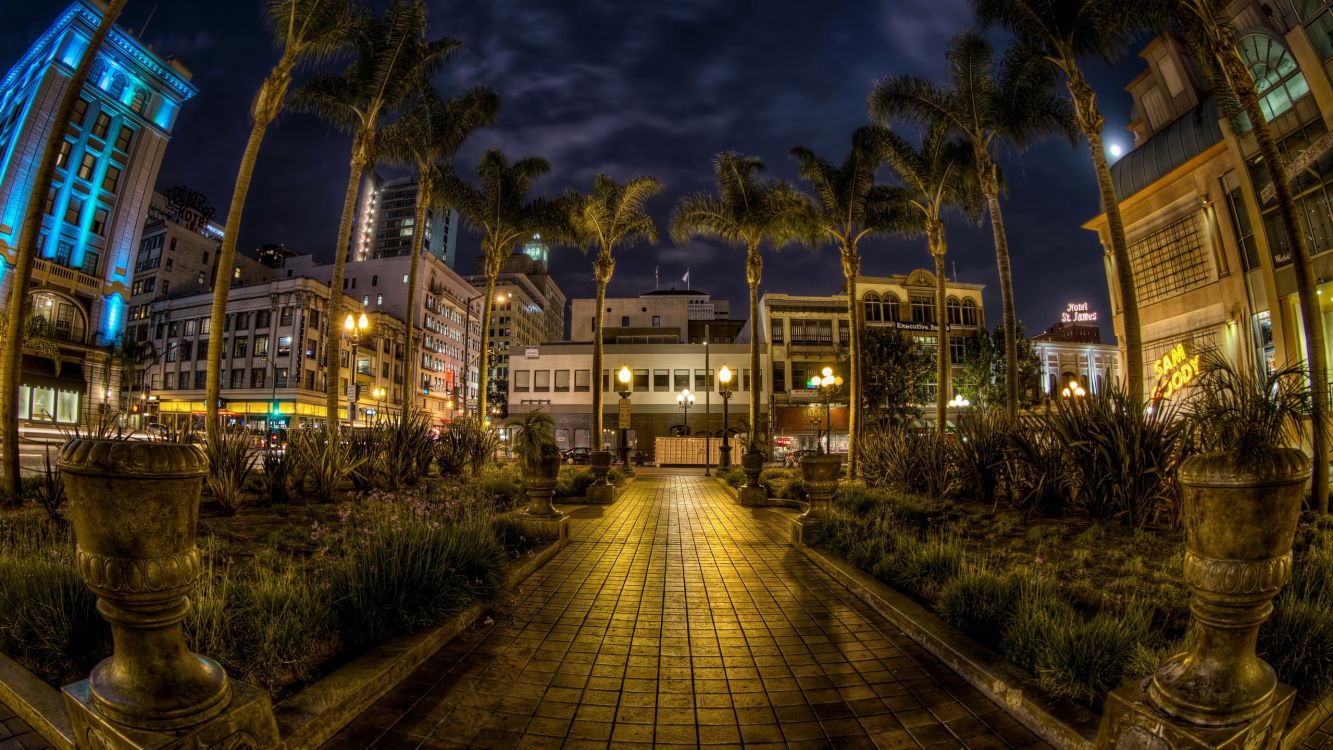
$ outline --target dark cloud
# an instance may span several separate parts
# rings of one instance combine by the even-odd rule
[[[629,295],[652,287],[655,268],[666,286],[690,269],[693,285],[731,299],[737,311],[746,308],[742,252],[701,240],[676,248],[665,237],[671,206],[683,194],[712,188],[711,157],[728,148],[761,156],[774,176],[795,179],[789,148],[804,144],[830,160],[840,160],[852,129],[866,121],[865,97],[876,78],[899,71],[942,76],[944,47],[953,34],[971,24],[967,0],[887,0],[822,4],[816,9],[802,0],[674,0],[668,3],[626,3],[621,0],[444,2],[431,1],[432,34],[459,37],[465,44],[436,79],[446,94],[483,84],[500,92],[503,110],[496,126],[476,134],[458,157],[466,172],[485,148],[500,147],[513,157],[543,155],[554,167],[538,188],[547,194],[588,186],[599,171],[621,179],[650,173],[666,185],[651,207],[664,237],[660,246],[631,248],[621,256],[611,293]],[[174,54],[192,69],[201,94],[184,109],[161,173],[160,186],[186,183],[205,191],[224,214],[248,127],[247,108],[255,90],[276,57],[258,2],[131,4],[122,21],[163,54]],[[1084,144],[1048,143],[1004,162],[1009,190],[1005,203],[1020,318],[1035,332],[1053,321],[1066,300],[1085,299],[1107,311],[1102,254],[1094,235],[1079,226],[1097,212],[1097,195]],[[347,172],[348,137],[306,116],[285,115],[265,142],[240,237],[243,249],[274,241],[331,258]],[[815,294],[835,293],[843,282],[831,249],[793,247],[766,254],[765,290]],[[950,223],[949,274],[988,285],[988,319],[1000,319],[990,227],[968,227],[957,221]],[[0,40],[0,65],[8,67],[65,5],[40,2],[9,10]],[[879,239],[864,244],[865,273],[883,275],[931,265],[922,239]],[[1109,121],[1107,137],[1121,141],[1129,103],[1120,88],[1143,64],[1133,57],[1118,68],[1089,67]],[[557,248],[551,259],[557,279],[570,297],[591,296],[592,281],[587,259],[577,249]],[[469,274],[479,241],[466,233],[460,240],[460,270]]]

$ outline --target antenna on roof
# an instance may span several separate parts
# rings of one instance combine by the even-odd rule
[[[158,3],[155,3],[143,25],[138,32],[139,39],[143,37],[150,22],[158,7]]]

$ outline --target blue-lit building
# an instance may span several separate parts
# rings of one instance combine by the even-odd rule
[[[189,71],[178,62],[163,58],[117,26],[110,32],[98,53],[87,82],[68,123],[53,123],[55,110],[99,22],[104,6],[95,0],[75,0],[8,71],[0,83],[0,273],[0,294],[8,295],[24,213],[31,201],[43,201],[44,210],[31,284],[24,292],[30,299],[30,316],[20,324],[27,338],[22,364],[19,415],[29,421],[79,422],[85,411],[103,408],[118,390],[119,376],[112,355],[124,332],[136,253],[160,164],[181,106],[196,93]],[[33,184],[44,144],[52,126],[64,129],[56,174],[50,186]]]

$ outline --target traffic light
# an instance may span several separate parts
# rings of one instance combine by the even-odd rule
[[[272,405],[271,412],[272,416],[280,416],[281,412],[279,403],[275,401]]]

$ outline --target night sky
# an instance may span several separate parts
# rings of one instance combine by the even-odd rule
[[[598,171],[620,180],[647,173],[664,183],[664,192],[650,204],[664,241],[621,252],[609,294],[626,297],[653,288],[656,267],[666,289],[689,269],[692,286],[731,300],[738,315],[747,307],[742,251],[701,241],[677,248],[667,237],[667,219],[678,196],[713,188],[710,158],[726,148],[763,157],[774,177],[797,178],[791,147],[804,144],[826,159],[840,163],[854,128],[867,121],[866,97],[874,81],[890,73],[907,72],[942,77],[947,40],[972,22],[966,0],[864,0],[814,3],[801,0],[672,0],[664,4],[604,0],[431,2],[431,36],[454,36],[465,43],[436,80],[449,95],[478,84],[493,87],[503,99],[498,123],[474,135],[457,159],[463,174],[472,174],[481,150],[499,146],[512,158],[543,156],[553,165],[537,191],[553,196],[571,186],[586,191]],[[119,21],[164,55],[173,54],[191,69],[200,92],[182,111],[157,186],[190,185],[208,195],[223,220],[248,127],[248,103],[277,56],[255,0],[220,3],[131,1]],[[1097,213],[1097,192],[1085,145],[1055,141],[1002,160],[1009,189],[1004,205],[1012,257],[1018,315],[1031,336],[1055,321],[1067,301],[1086,301],[1110,320],[1101,246],[1081,224]],[[331,260],[347,169],[349,137],[308,116],[287,114],[268,132],[239,237],[243,252],[272,241]],[[766,252],[764,291],[831,295],[843,280],[833,249],[792,247]],[[949,268],[960,281],[984,283],[988,322],[999,324],[999,297],[989,225],[969,228],[958,218],[949,224]],[[1088,65],[1107,119],[1106,139],[1129,148],[1129,98],[1121,89],[1144,65],[1133,53],[1115,67]],[[0,69],[7,70],[65,6],[65,2],[12,3],[0,38]],[[932,265],[923,239],[863,242],[864,274],[886,275]],[[569,298],[591,297],[594,290],[589,262],[577,249],[557,248],[552,253],[553,274]],[[479,239],[467,232],[459,239],[459,271],[472,273]],[[1113,340],[1109,324],[1103,324],[1103,341]]]

